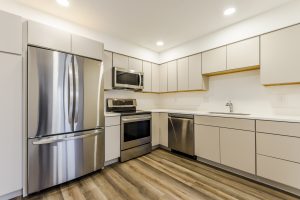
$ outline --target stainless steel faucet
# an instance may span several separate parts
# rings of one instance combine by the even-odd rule
[[[233,105],[231,101],[230,101],[228,102],[227,102],[225,106],[229,106],[230,112],[231,114],[233,111]]]

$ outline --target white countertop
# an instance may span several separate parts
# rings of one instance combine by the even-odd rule
[[[104,116],[107,117],[111,117],[120,116],[120,113],[106,112],[105,112]]]
[[[275,121],[290,122],[300,122],[300,116],[295,116],[275,115],[264,115],[260,114],[240,115],[236,115],[216,114],[212,114],[208,112],[200,111],[185,110],[167,109],[151,109],[153,110],[148,110],[155,113],[161,112],[162,113],[172,113],[189,114],[198,115],[209,116],[222,117],[239,118],[246,119],[265,120]]]

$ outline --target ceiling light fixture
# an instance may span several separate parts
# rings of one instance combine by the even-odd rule
[[[56,0],[56,2],[60,5],[64,7],[68,7],[70,3],[69,4],[69,0]]]
[[[230,8],[229,8],[224,11],[224,15],[227,16],[234,14],[236,12],[236,8],[232,7]]]
[[[163,46],[164,44],[164,42],[162,41],[157,41],[156,44],[158,46]]]

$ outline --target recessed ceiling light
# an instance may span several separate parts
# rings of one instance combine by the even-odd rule
[[[163,46],[164,44],[164,42],[162,41],[157,41],[156,44],[158,46]]]
[[[230,8],[229,8],[224,11],[224,15],[227,16],[234,14],[236,12],[236,8],[232,7]]]
[[[70,3],[69,4],[69,0],[56,0],[56,2],[62,6],[67,7],[68,7]]]

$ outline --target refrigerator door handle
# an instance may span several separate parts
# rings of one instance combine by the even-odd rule
[[[75,55],[74,57],[74,69],[75,85],[75,107],[74,122],[76,123],[78,122],[79,108],[79,70],[78,63]]]
[[[35,145],[49,144],[54,143],[65,141],[67,141],[81,139],[89,137],[96,136],[102,133],[103,133],[104,130],[102,129],[98,129],[100,130],[97,130],[91,133],[85,134],[78,136],[66,137],[60,138],[56,136],[50,138],[46,138],[40,139],[36,141],[33,141],[32,144]]]
[[[65,100],[65,107],[67,108],[65,112],[66,113],[66,117],[68,120],[70,126],[72,127],[73,121],[73,102],[74,104],[73,95],[74,91],[73,80],[73,73],[72,60],[72,56],[70,55],[68,55],[66,59],[66,63],[65,80],[64,86]]]

